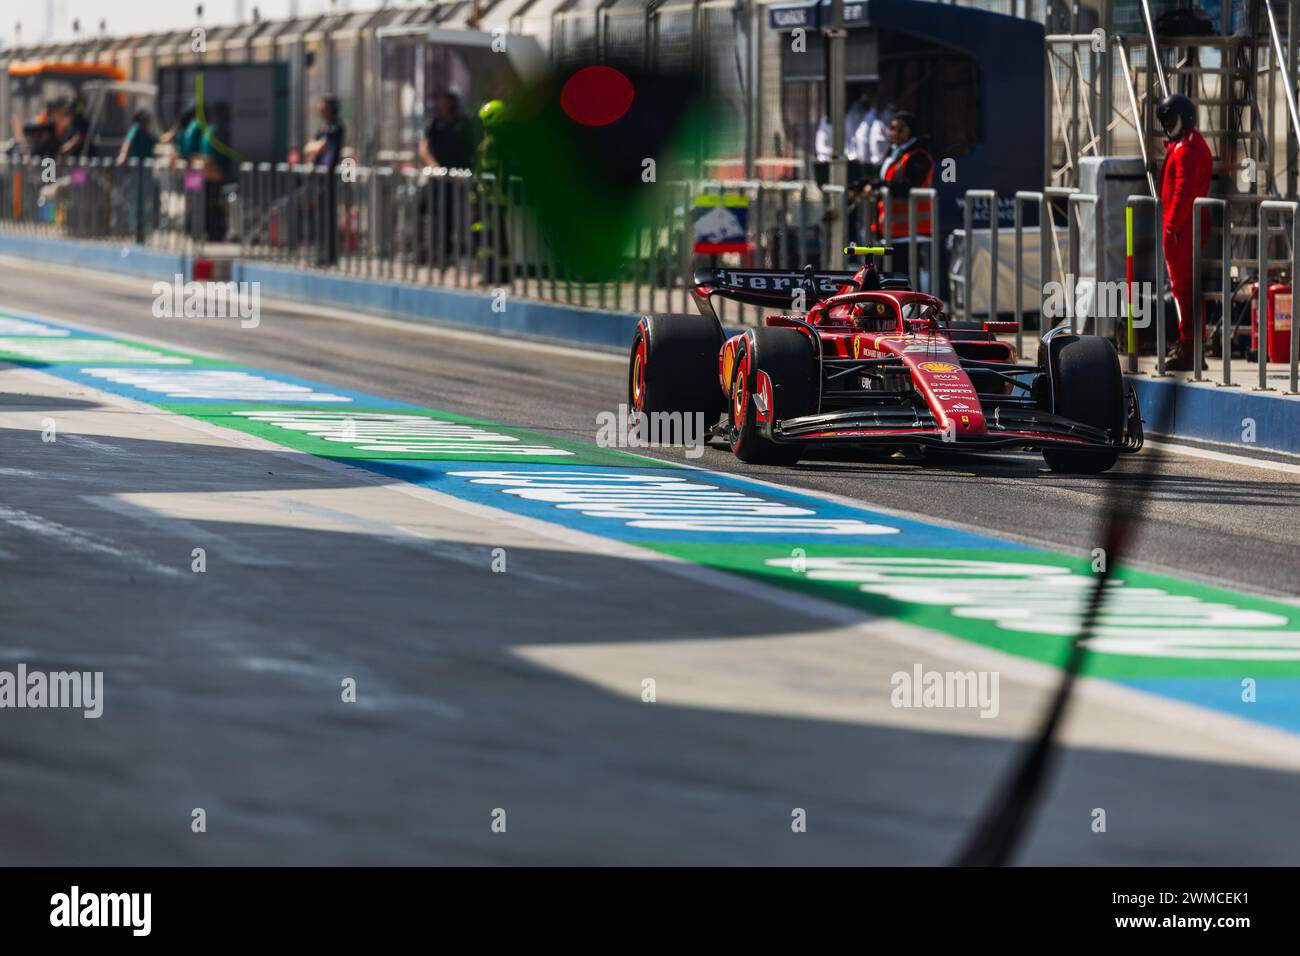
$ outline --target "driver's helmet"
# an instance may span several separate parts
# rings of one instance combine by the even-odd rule
[[[866,301],[853,304],[851,314],[853,324],[858,331],[869,332],[891,332],[897,329],[897,314],[891,305],[882,301]]]

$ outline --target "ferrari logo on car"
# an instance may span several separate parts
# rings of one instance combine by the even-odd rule
[[[954,372],[958,370],[958,366],[949,363],[941,362],[927,362],[920,363],[918,367],[923,370],[931,372]]]

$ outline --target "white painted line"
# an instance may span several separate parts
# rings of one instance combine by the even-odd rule
[[[104,540],[97,539],[81,531],[22,510],[0,506],[0,521],[20,530],[51,539],[73,550],[88,554],[107,555],[165,576],[176,577],[182,575],[179,569],[160,564],[146,556]]]
[[[1145,446],[1179,455],[1286,474],[1300,475],[1300,464],[1256,458],[1171,442],[1146,440]]]

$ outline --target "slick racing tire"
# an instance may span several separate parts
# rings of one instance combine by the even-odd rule
[[[1056,353],[1055,383],[1057,392],[1057,412],[1068,419],[1109,431],[1113,441],[1118,442],[1123,434],[1125,415],[1124,383],[1117,351],[1112,341],[1098,336],[1082,336],[1065,341]],[[1118,458],[1119,450],[1103,449],[1074,450],[1061,448],[1045,448],[1042,455],[1051,471],[1081,474],[1098,474],[1111,470]]]
[[[723,341],[721,329],[716,321],[705,316],[684,314],[650,314],[642,317],[634,336],[629,358],[628,407],[640,413],[662,413],[703,414],[705,430],[721,418],[726,403],[718,381],[718,360]]]
[[[774,443],[765,437],[757,420],[758,410],[755,400],[759,370],[763,371],[771,381],[773,396],[771,413],[781,420],[814,413],[817,407],[819,366],[807,336],[796,328],[760,327],[752,331],[752,337],[741,340],[736,354],[728,410],[732,451],[738,459],[747,463],[774,465],[791,465],[797,462],[804,452],[803,444]]]

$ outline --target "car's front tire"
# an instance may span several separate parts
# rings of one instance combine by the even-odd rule
[[[1123,377],[1117,351],[1112,341],[1098,336],[1081,336],[1063,342],[1055,351],[1053,381],[1056,393],[1056,412],[1066,418],[1107,431],[1116,443],[1122,438],[1125,418],[1125,398]],[[1076,450],[1058,447],[1043,449],[1043,458],[1053,472],[1084,474],[1098,474],[1110,470],[1116,463],[1119,453],[1117,449],[1092,449]]]
[[[814,413],[817,405],[819,368],[808,337],[796,328],[759,327],[738,345],[732,378],[728,413],[731,437],[731,449],[738,459],[747,463],[773,465],[791,465],[797,462],[804,452],[803,444],[773,442],[764,436],[757,420],[758,411],[755,401],[760,369],[768,376],[772,386],[772,414],[787,419]]]

